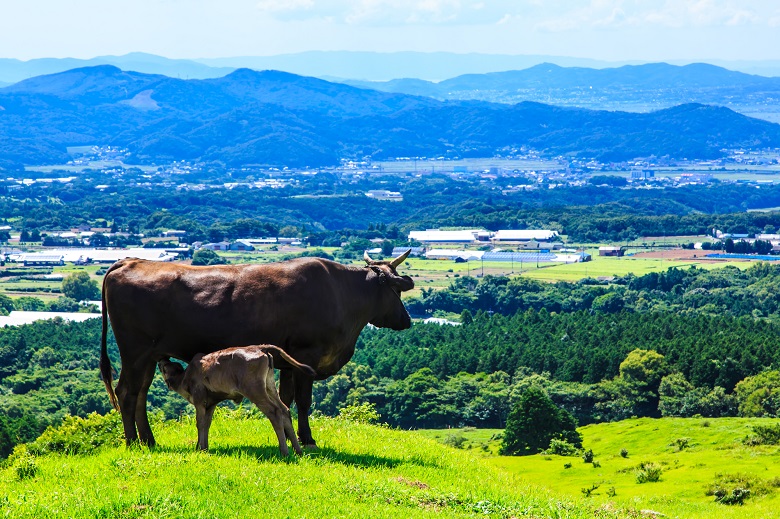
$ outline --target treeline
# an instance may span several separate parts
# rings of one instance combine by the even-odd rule
[[[530,309],[562,313],[588,311],[612,314],[623,310],[640,313],[668,313],[764,317],[780,321],[780,301],[776,296],[780,291],[780,265],[760,262],[744,270],[731,266],[709,270],[693,267],[685,269],[671,268],[664,272],[637,276],[632,274],[617,277],[609,282],[586,278],[576,282],[545,283],[520,276],[514,278],[487,276],[481,279],[466,276],[456,278],[448,288],[438,291],[423,288],[421,297],[406,301],[407,308],[415,316],[438,315],[442,312],[459,313],[465,309],[473,314],[479,311],[509,315]]]
[[[672,313],[639,314],[626,312],[611,315],[585,312],[558,314],[544,310],[520,312],[511,317],[481,312],[460,326],[420,324],[402,333],[367,329],[361,337],[353,362],[341,373],[316,385],[315,410],[334,415],[341,406],[369,402],[375,404],[384,421],[400,427],[439,427],[469,425],[480,427],[502,427],[514,400],[531,384],[544,388],[556,403],[571,412],[581,424],[624,419],[633,416],[733,416],[744,411],[745,416],[779,415],[780,400],[774,395],[759,412],[750,410],[748,403],[763,391],[780,396],[780,374],[768,390],[761,378],[751,383],[751,377],[763,377],[764,370],[780,364],[780,354],[774,346],[780,326],[750,317],[685,316]],[[752,384],[753,390],[740,393],[739,388]]]
[[[109,187],[97,193],[93,185],[81,179],[68,184],[33,185],[11,192],[0,184],[0,212],[33,239],[51,230],[68,229],[84,224],[129,233],[159,234],[164,229],[185,229],[189,241],[214,241],[252,236],[295,236],[308,239],[312,245],[326,245],[356,238],[382,238],[405,241],[408,230],[452,226],[483,227],[490,230],[517,228],[549,228],[567,236],[570,242],[622,241],[651,236],[702,235],[716,229],[733,233],[775,232],[780,226],[780,212],[745,212],[747,208],[780,207],[780,186],[763,186],[759,189],[737,184],[719,184],[650,190],[629,190],[589,185],[562,189],[541,189],[524,192],[505,192],[500,185],[486,186],[470,180],[454,180],[440,174],[418,178],[382,176],[380,181],[349,183],[328,172],[309,176],[300,184],[275,190],[240,187],[225,189],[218,182],[203,191],[190,191],[161,186],[125,186],[112,176],[95,175]],[[375,188],[399,190],[404,197],[404,203],[392,204],[367,198],[363,193]],[[48,243],[59,243],[49,236]]]

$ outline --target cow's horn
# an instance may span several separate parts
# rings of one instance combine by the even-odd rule
[[[375,261],[371,259],[367,251],[364,251],[364,255],[363,258],[365,262],[369,265],[373,264],[374,262]]]
[[[407,251],[400,256],[395,259],[390,263],[393,268],[395,268],[399,265],[405,260],[406,260],[410,253],[411,253],[411,249],[408,249]]]

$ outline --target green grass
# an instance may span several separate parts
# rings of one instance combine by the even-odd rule
[[[775,424],[778,420],[734,418],[708,419],[665,419],[636,419],[613,423],[591,425],[580,428],[585,449],[592,449],[600,468],[584,463],[582,458],[538,455],[522,457],[490,457],[492,463],[537,484],[549,488],[570,499],[577,497],[596,506],[633,507],[657,511],[672,517],[697,518],[753,518],[777,517],[780,506],[780,490],[774,489],[769,495],[752,497],[742,506],[727,506],[714,502],[714,497],[705,495],[705,488],[714,482],[717,474],[747,474],[766,481],[780,476],[780,448],[773,446],[746,447],[741,440],[751,433],[750,424]],[[638,484],[635,473],[642,462],[653,462],[661,465],[663,471],[659,482]],[[589,498],[583,497],[582,489],[600,485]],[[683,438],[688,439],[688,447],[680,450],[676,441]],[[628,458],[620,457],[621,448],[628,450]],[[616,494],[611,497],[607,493],[612,488]]]
[[[566,281],[573,282],[588,277],[596,278],[601,277],[623,276],[629,274],[634,274],[639,276],[653,272],[664,272],[672,267],[686,269],[693,266],[704,269],[716,269],[731,265],[740,268],[747,268],[753,263],[749,262],[698,262],[694,260],[682,260],[648,259],[628,257],[604,257],[594,256],[593,261],[581,263],[565,264],[559,264],[552,266],[523,272],[522,276],[548,281]]]
[[[33,459],[33,475],[21,480],[15,467],[0,468],[0,516],[18,518],[114,518],[170,517],[175,518],[268,517],[324,518],[329,517],[381,518],[448,517],[534,517],[579,518],[594,517],[591,505],[563,499],[528,483],[520,476],[490,465],[487,461],[466,451],[449,448],[414,433],[352,423],[343,420],[319,418],[312,421],[314,434],[321,447],[300,457],[281,458],[268,420],[245,418],[239,413],[219,409],[211,431],[209,453],[195,452],[196,428],[191,418],[153,425],[160,446],[152,451],[143,448],[105,447],[90,455],[47,454]]]

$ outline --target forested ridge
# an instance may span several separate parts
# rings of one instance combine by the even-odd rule
[[[116,178],[95,173],[89,180],[105,183],[105,190],[97,191],[84,179],[67,184],[37,184],[12,191],[0,182],[0,213],[18,229],[30,232],[69,229],[83,224],[151,235],[167,229],[186,229],[189,241],[232,239],[253,236],[274,236],[284,232],[307,238],[314,245],[346,242],[350,237],[367,238],[379,237],[404,241],[408,230],[444,227],[482,227],[489,230],[535,228],[554,229],[575,243],[620,240],[649,236],[703,235],[715,229],[735,233],[775,232],[780,226],[780,212],[745,212],[749,208],[780,207],[780,186],[772,185],[758,188],[736,184],[718,184],[644,190],[590,186],[505,193],[499,188],[437,175],[413,178],[386,176],[384,185],[367,181],[351,184],[325,173],[313,175],[302,186],[271,190],[240,187],[225,189],[210,176],[190,179],[211,187],[193,191],[162,186],[124,186],[123,182],[135,179],[131,173]],[[400,191],[405,199],[398,205],[366,198],[364,192],[378,187]]]

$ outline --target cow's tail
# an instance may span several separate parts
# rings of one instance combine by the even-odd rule
[[[118,412],[120,409],[117,397],[113,388],[113,369],[107,351],[107,342],[108,320],[106,301],[106,282],[108,275],[117,265],[116,262],[106,273],[103,280],[101,299],[102,307],[102,325],[101,342],[100,365],[100,373],[108,394],[111,404]]]
[[[299,362],[293,358],[281,348],[277,346],[273,345],[264,345],[263,348],[269,350],[271,350],[278,354],[280,357],[294,368],[314,378],[317,376],[317,372],[310,366]]]

